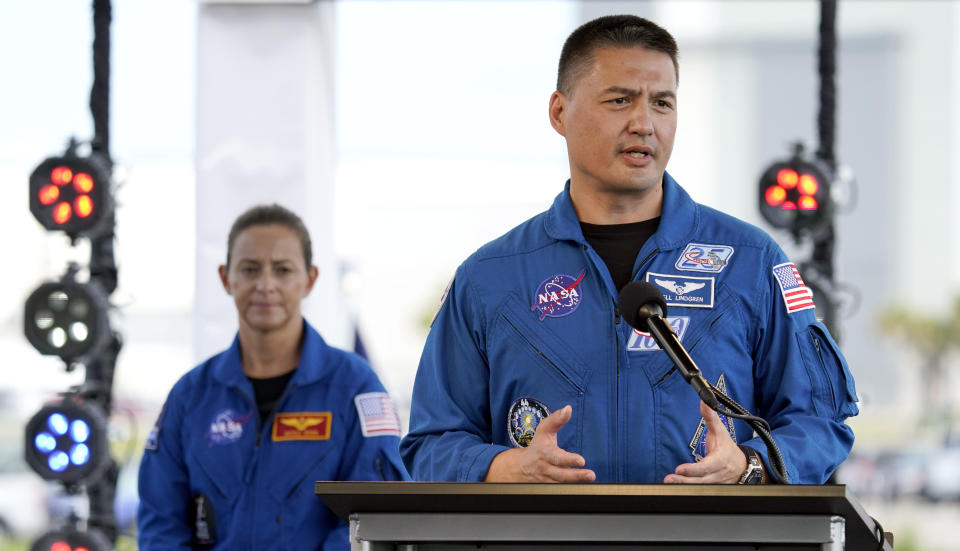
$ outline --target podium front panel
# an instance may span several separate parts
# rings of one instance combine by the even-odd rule
[[[841,517],[847,549],[878,549],[878,527],[843,485],[662,485],[586,484],[537,484],[394,482],[316,482],[315,493],[340,517],[347,522],[354,513],[431,514],[497,515],[499,519],[524,519],[523,515],[545,515],[557,527],[564,515],[579,515],[594,519],[612,515],[629,515],[635,519],[649,517],[666,521],[668,516],[681,522],[686,518],[721,527],[726,526],[735,534],[739,525],[745,530],[762,529],[750,518],[763,519],[799,517],[816,518],[820,526],[831,526],[822,519]],[[713,522],[710,518],[722,518],[727,524]],[[688,530],[695,530],[697,525],[687,522]],[[773,522],[761,523],[775,527]],[[406,522],[415,522],[408,516]]]

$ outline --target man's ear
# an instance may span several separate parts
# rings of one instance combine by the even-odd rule
[[[232,294],[229,286],[227,266],[221,264],[218,268],[218,273],[222,284],[224,289],[228,295]]]
[[[550,98],[549,105],[549,116],[551,125],[560,135],[565,136],[565,117],[567,97],[560,91],[554,91]]]

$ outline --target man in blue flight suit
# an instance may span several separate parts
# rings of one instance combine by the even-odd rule
[[[768,422],[785,459],[786,474],[793,483],[823,483],[850,452],[854,436],[843,420],[857,413],[854,381],[833,339],[815,318],[812,293],[777,244],[760,229],[693,201],[665,170],[672,151],[677,121],[678,48],[670,33],[651,22],[635,16],[606,16],[584,24],[570,35],[561,52],[557,89],[550,98],[549,115],[553,129],[566,138],[571,178],[550,209],[479,249],[459,267],[446,293],[426,343],[415,383],[409,433],[401,442],[401,454],[412,476],[417,480],[716,483],[756,483],[769,480],[769,451],[745,422],[722,417],[704,405],[648,335],[630,328],[617,310],[618,291],[631,280],[648,281],[664,293],[669,309],[668,321],[709,381]]]

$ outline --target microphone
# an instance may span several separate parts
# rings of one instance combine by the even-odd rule
[[[770,474],[776,482],[789,483],[784,459],[772,435],[769,424],[761,418],[751,414],[739,404],[721,391],[717,390],[704,379],[700,371],[664,318],[667,306],[664,296],[655,286],[647,282],[633,281],[624,286],[619,295],[618,308],[628,324],[641,331],[648,330],[658,344],[667,354],[683,377],[696,391],[703,402],[713,409],[728,416],[746,421],[764,442],[768,449],[770,464]],[[719,402],[723,402],[727,409],[721,409]]]
[[[618,306],[621,313],[628,324],[640,331],[649,331],[662,350],[664,350],[682,376],[695,390],[701,399],[714,410],[720,410],[720,405],[710,385],[703,377],[699,369],[664,318],[667,308],[665,298],[655,286],[647,282],[633,281],[622,288],[619,295]]]

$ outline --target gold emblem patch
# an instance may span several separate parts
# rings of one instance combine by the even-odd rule
[[[275,416],[272,428],[272,441],[305,440],[326,440],[330,438],[332,418],[332,412],[295,412],[293,413],[279,413]]]

